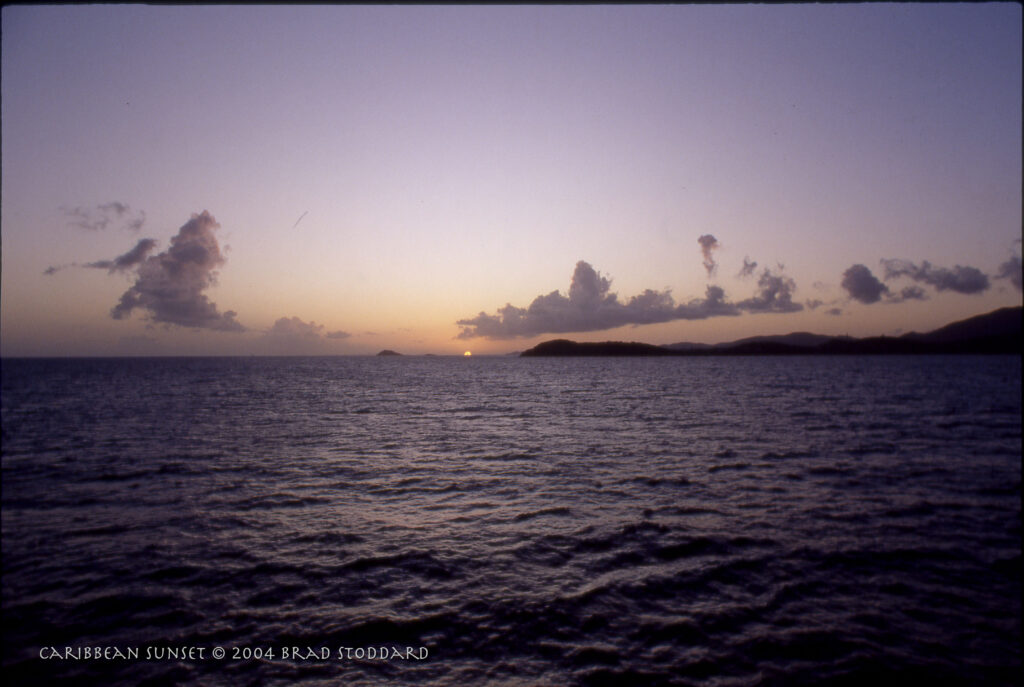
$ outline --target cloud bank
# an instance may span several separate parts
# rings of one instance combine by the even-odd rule
[[[918,265],[908,260],[898,259],[882,259],[881,263],[885,271],[885,280],[906,276],[916,281],[930,285],[940,292],[948,290],[964,294],[978,294],[990,288],[989,277],[976,267],[956,265],[953,269],[932,266],[927,260]]]
[[[964,294],[980,294],[991,287],[990,277],[976,267],[957,265],[952,268],[937,267],[925,260],[919,264],[903,259],[881,259],[880,263],[884,270],[884,279],[888,281],[905,277],[932,287],[938,292],[949,291]],[[881,301],[888,303],[900,303],[910,300],[928,300],[928,294],[921,286],[914,284],[895,291],[876,277],[869,268],[861,264],[854,264],[844,272],[841,284],[850,298],[864,304],[872,304]],[[1020,259],[1015,256],[1000,266],[1000,272],[993,278],[1009,278],[1020,289]]]
[[[597,331],[628,325],[654,324],[678,320],[695,320],[721,316],[736,316],[746,312],[795,312],[804,308],[791,300],[796,285],[787,277],[764,270],[758,282],[759,290],[753,297],[737,303],[727,302],[724,289],[708,284],[704,297],[677,304],[668,290],[660,291],[648,289],[624,302],[614,293],[610,292],[611,280],[602,276],[586,261],[579,261],[574,270],[568,296],[556,291],[536,297],[527,308],[507,304],[494,314],[480,312],[476,317],[459,320],[456,324],[462,328],[457,339],[485,338],[499,340],[530,337],[542,334]]]
[[[232,311],[221,313],[203,292],[216,283],[216,271],[225,261],[214,233],[220,225],[206,210],[188,220],[171,240],[168,250],[138,262],[135,283],[123,294],[111,313],[113,319],[126,319],[136,309],[146,310],[152,322],[186,327],[239,332],[246,328],[235,320],[236,313]],[[138,246],[121,257],[130,260],[147,251]]]

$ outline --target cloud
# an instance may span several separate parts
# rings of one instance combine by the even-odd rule
[[[480,313],[475,317],[456,321],[462,329],[457,338],[510,339],[552,333],[599,331],[626,325],[652,324],[680,320],[694,320],[720,316],[738,316],[743,311],[739,306],[728,302],[722,287],[707,285],[704,297],[677,304],[668,290],[658,291],[649,289],[623,303],[615,293],[610,292],[611,280],[602,276],[586,261],[579,261],[574,269],[568,297],[557,291],[536,297],[527,309],[507,304],[494,314]]]
[[[143,211],[138,211],[133,216],[131,207],[127,204],[119,201],[112,201],[92,208],[77,207],[73,208],[62,208],[71,225],[89,231],[99,231],[105,229],[115,221],[124,221],[123,228],[138,232],[145,222],[146,216]]]
[[[1001,264],[995,278],[1000,279],[1009,279],[1018,291],[1022,290],[1022,264],[1020,256],[1013,255],[1005,262]]]
[[[922,282],[932,286],[939,291],[949,290],[964,294],[975,294],[980,293],[988,289],[990,285],[989,277],[975,267],[957,265],[952,269],[932,266],[928,261],[923,261],[919,266],[908,260],[898,259],[881,259],[881,263],[885,269],[884,279],[888,280],[904,276],[909,277],[915,281]]]
[[[842,316],[842,308],[831,308],[824,313],[833,316]]]
[[[311,337],[316,338],[320,337],[324,326],[318,325],[313,321],[306,323],[299,318],[294,316],[289,318],[285,317],[279,318],[267,333],[271,335],[286,336]]]
[[[896,303],[908,300],[928,300],[928,297],[925,291],[920,287],[912,285],[902,289],[899,294],[890,297],[888,301]]]
[[[307,322],[298,317],[279,317],[270,328],[264,331],[263,335],[254,342],[256,349],[265,354],[276,355],[321,355],[337,353],[337,346],[333,340],[348,338],[349,334],[341,331],[325,332],[325,326],[312,321]]]
[[[720,246],[717,240],[713,235],[706,234],[698,237],[698,242],[701,246],[701,250],[703,255],[703,264],[707,272],[709,278],[712,276],[717,266],[712,254],[712,251]]]
[[[792,295],[796,288],[794,280],[781,274],[774,274],[766,267],[758,280],[758,293],[753,297],[737,303],[736,307],[746,311],[758,313],[763,312],[790,313],[803,310],[804,305],[792,302]]]
[[[209,300],[204,291],[215,284],[217,268],[225,263],[214,233],[220,225],[206,210],[188,220],[171,240],[170,249],[138,262],[135,283],[123,294],[111,313],[114,319],[127,319],[136,308],[148,311],[151,322],[188,327],[227,331],[244,331],[245,327],[235,320],[236,313],[232,311],[220,313],[214,303]],[[138,245],[121,259],[130,256],[140,249]]]
[[[126,253],[111,260],[103,260],[84,264],[84,267],[103,269],[107,269],[110,273],[121,271],[126,271],[142,263],[156,246],[156,241],[149,238],[139,240],[135,247]]]
[[[742,278],[748,277],[753,275],[758,264],[756,261],[752,261],[747,257],[745,255],[742,268],[737,275]]]
[[[76,262],[64,265],[50,266],[43,271],[43,275],[52,275],[59,271],[72,267],[81,267],[101,269],[106,269],[111,273],[128,270],[143,262],[156,245],[155,239],[141,239],[130,251],[111,260],[103,260],[82,264]]]
[[[278,319],[267,333],[270,336],[278,337],[316,339],[324,337],[330,339],[341,339],[348,338],[350,334],[343,331],[324,332],[324,325],[316,324],[313,320],[307,323],[297,317],[282,317]]]
[[[842,285],[851,298],[865,304],[872,304],[884,299],[886,304],[896,304],[911,300],[928,300],[928,296],[925,290],[919,286],[915,285],[906,286],[898,292],[894,292],[886,285],[877,279],[866,265],[856,264],[846,270],[843,276]]]
[[[854,264],[844,272],[841,285],[848,293],[851,298],[865,304],[871,304],[879,301],[882,296],[889,293],[888,287],[876,278],[868,267],[862,264]]]

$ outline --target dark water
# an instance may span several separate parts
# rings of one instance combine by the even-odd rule
[[[691,359],[464,359],[408,358],[2,360],[2,514],[3,672],[6,684],[290,684],[569,685],[1018,684],[1021,661],[1021,360],[1016,357],[890,357]],[[94,648],[127,658],[84,658]]]

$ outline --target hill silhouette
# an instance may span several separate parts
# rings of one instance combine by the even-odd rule
[[[913,332],[897,337],[834,337],[803,332],[780,335],[750,337],[731,342],[711,345],[703,344],[681,343],[664,346],[635,342],[576,342],[565,339],[546,341],[522,353],[522,356],[715,356],[742,355],[817,355],[882,354],[1019,354],[1022,346],[1021,329],[1022,307],[1005,308],[949,324],[928,333]]]

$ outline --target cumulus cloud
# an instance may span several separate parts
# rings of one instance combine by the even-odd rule
[[[1022,290],[1022,264],[1020,256],[1013,255],[1005,262],[1000,265],[999,270],[995,277],[999,279],[1009,279],[1018,291]]]
[[[298,318],[299,317],[282,317],[275,321],[268,333],[272,335],[309,337],[316,338],[321,336],[324,326],[311,321],[307,323]]]
[[[900,303],[910,300],[928,300],[928,295],[924,289],[916,285],[906,286],[896,293],[883,283],[865,266],[861,264],[854,264],[843,273],[842,286],[847,292],[851,298],[865,304],[871,304],[876,303],[884,299],[884,303],[893,304]]]
[[[142,263],[156,246],[156,241],[149,238],[139,240],[135,247],[126,253],[111,260],[104,260],[87,263],[83,266],[90,268],[107,269],[110,273],[127,271]]]
[[[792,296],[796,288],[794,280],[786,275],[772,273],[770,269],[765,268],[758,280],[758,292],[751,298],[739,302],[735,305],[740,309],[752,312],[764,312],[789,313],[803,310],[803,305],[792,302]]]
[[[868,267],[862,264],[854,264],[844,272],[841,285],[853,299],[865,304],[877,303],[883,296],[889,294],[889,288],[876,278]]]
[[[720,246],[715,236],[708,234],[698,237],[698,243],[700,244],[703,257],[703,264],[707,272],[709,278],[712,276],[717,266],[713,256],[712,251]]]
[[[936,267],[925,261],[918,265],[908,260],[898,259],[882,259],[880,263],[884,266],[886,280],[906,276],[916,281],[925,283],[940,291],[949,290],[964,294],[975,294],[983,292],[989,288],[990,284],[988,276],[975,267],[957,265],[950,269],[942,267]]]
[[[795,286],[792,280],[765,270],[759,281],[759,290],[754,297],[738,303],[729,303],[721,286],[707,285],[704,298],[696,298],[684,303],[676,303],[669,290],[659,291],[649,289],[622,302],[611,290],[611,280],[603,276],[585,261],[578,261],[567,296],[557,291],[536,297],[527,308],[507,304],[494,314],[482,312],[475,317],[457,321],[462,329],[457,338],[511,339],[545,334],[596,331],[627,325],[653,324],[678,320],[697,320],[720,316],[736,316],[745,312],[794,312],[804,307],[791,301]]]
[[[78,207],[72,208],[62,208],[71,225],[89,231],[99,231],[105,229],[115,222],[123,222],[122,227],[137,232],[143,225],[147,215],[142,211],[133,212],[128,204],[117,201],[112,201],[108,203],[98,205],[93,208]]]
[[[275,321],[274,325],[268,330],[267,334],[275,337],[317,339],[324,337],[330,339],[339,339],[348,338],[350,334],[343,331],[324,332],[325,327],[312,321],[307,323],[297,317],[282,317]]]
[[[232,311],[220,312],[203,292],[215,284],[217,268],[225,263],[214,232],[220,226],[206,210],[188,220],[171,240],[169,249],[138,262],[135,282],[121,297],[110,313],[116,319],[128,318],[135,309],[147,311],[152,322],[188,327],[228,331],[244,331],[245,327],[235,320],[236,313]],[[140,249],[138,245],[126,257]]]
[[[751,276],[755,273],[756,268],[758,264],[756,261],[751,261],[748,257],[744,257],[743,265],[738,274],[739,277],[743,278]]]

